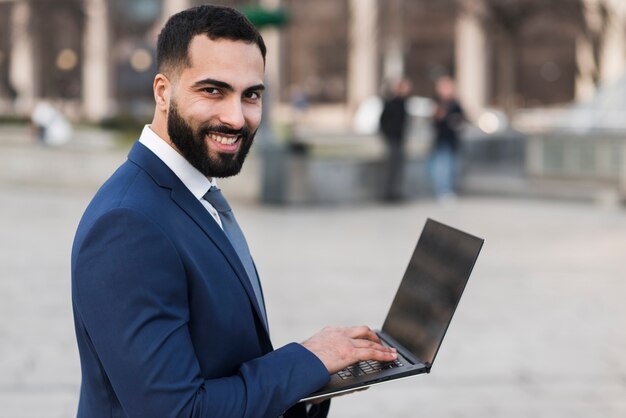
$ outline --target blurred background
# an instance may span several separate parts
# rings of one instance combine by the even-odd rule
[[[385,385],[335,400],[331,416],[438,417],[626,417],[626,333],[623,326],[626,267],[622,258],[626,239],[626,3],[621,0],[233,0],[212,2],[239,8],[260,28],[268,47],[264,120],[253,152],[239,176],[221,182],[239,217],[263,279],[275,345],[301,340],[328,323],[381,325],[425,219],[430,216],[487,239],[486,244],[431,375]],[[202,2],[191,0],[0,0],[0,386],[1,417],[74,417],[81,375],[74,339],[69,284],[69,258],[74,230],[91,196],[121,162],[153,112],[152,81],[155,74],[155,43],[161,27],[170,14]],[[443,75],[452,78],[463,115],[453,198],[438,196],[431,168],[435,133],[436,83]],[[380,199],[388,167],[386,145],[378,122],[391,85],[403,77],[411,83],[402,174],[402,200],[391,204]]]

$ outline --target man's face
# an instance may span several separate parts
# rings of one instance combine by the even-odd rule
[[[182,70],[173,85],[173,90],[167,115],[167,130],[172,143],[189,162],[207,177],[226,177],[235,175],[240,171],[261,120],[264,63],[258,45],[222,39],[213,41],[204,35],[198,35],[192,41],[189,48],[190,66]]]

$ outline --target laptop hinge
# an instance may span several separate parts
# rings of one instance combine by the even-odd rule
[[[376,333],[383,341],[389,345],[397,348],[402,356],[408,360],[413,364],[422,365],[426,365],[429,371],[431,366],[423,362],[418,358],[414,355],[401,344],[391,337],[388,334],[381,330],[377,330]]]

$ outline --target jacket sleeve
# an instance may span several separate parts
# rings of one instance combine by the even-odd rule
[[[187,301],[187,289],[184,267],[173,244],[158,226],[137,212],[127,209],[115,209],[102,216],[89,227],[75,247],[72,264],[73,296],[76,311],[116,396],[128,417],[276,417],[303,397],[324,385],[329,379],[328,373],[319,359],[299,344],[293,343],[243,364],[235,375],[207,380],[202,378],[187,326],[190,319]]]

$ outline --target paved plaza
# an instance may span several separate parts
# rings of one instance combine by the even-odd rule
[[[432,217],[487,239],[485,245],[431,374],[402,380],[336,399],[330,417],[450,418],[473,417],[538,418],[626,417],[626,279],[626,210],[583,203],[462,196],[456,204],[443,206],[429,200],[415,200],[395,207],[373,203],[346,206],[298,207],[261,206],[251,197],[257,168],[253,162],[241,178],[222,182],[247,237],[263,281],[274,345],[302,340],[325,325],[365,324],[380,327],[426,217]],[[75,416],[80,375],[71,311],[69,265],[71,243],[76,225],[98,182],[124,157],[124,150],[49,149],[5,142],[0,150],[0,418],[65,418]]]

